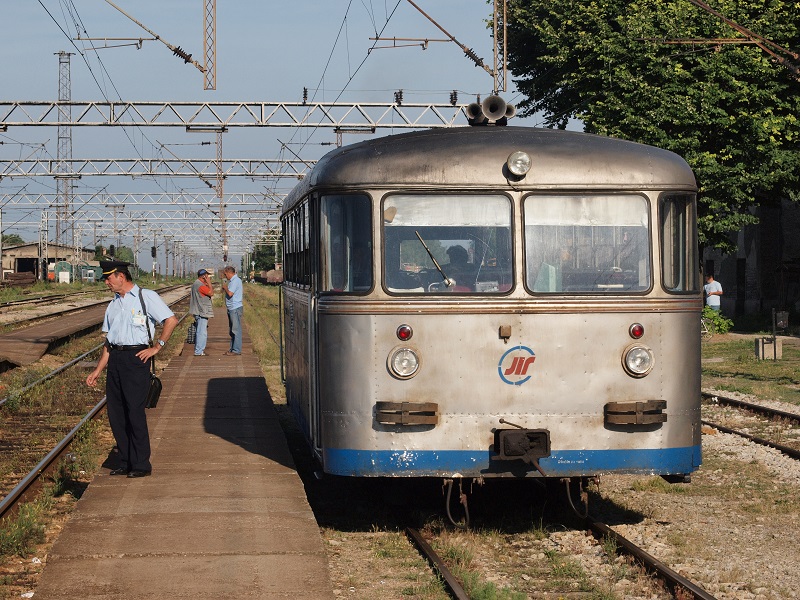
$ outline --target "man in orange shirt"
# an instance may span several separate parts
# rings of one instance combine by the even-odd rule
[[[195,347],[194,352],[194,356],[206,356],[204,351],[207,343],[207,335],[208,319],[213,317],[213,308],[212,304],[213,290],[211,282],[210,273],[205,269],[198,270],[198,278],[193,284],[191,290],[189,311],[194,316],[196,325]]]

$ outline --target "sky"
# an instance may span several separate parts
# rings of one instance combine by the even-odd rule
[[[144,41],[139,49],[132,40],[89,41],[85,38],[150,38],[150,34],[104,0],[0,0],[4,31],[0,39],[0,101],[51,101],[59,99],[59,51],[69,51],[72,101],[245,101],[300,102],[307,87],[309,102],[392,102],[396,91],[403,90],[403,102],[448,102],[454,89],[461,104],[492,93],[493,77],[468,59],[453,41],[430,41],[424,50],[421,42],[399,41],[391,49],[392,41],[375,41],[375,37],[444,40],[448,37],[407,0],[260,0],[218,0],[216,10],[216,90],[204,90],[204,75],[178,57],[161,41]],[[215,134],[188,133],[182,128],[72,127],[72,158],[216,158]],[[331,129],[233,128],[223,135],[223,157],[257,159],[301,158],[314,161],[332,149],[337,137]],[[190,53],[202,65],[205,0],[112,0],[118,6],[165,41]],[[493,42],[487,24],[493,5],[482,0],[413,0],[416,5],[444,29],[493,67]],[[16,233],[27,241],[38,241],[43,201],[25,204],[20,198],[57,192],[52,177],[7,177],[0,180],[3,234]],[[118,177],[83,177],[74,184],[76,194],[106,198],[127,193],[214,193],[200,178],[136,178]],[[0,133],[0,174],[9,162],[25,158],[56,159],[58,135],[55,127],[19,126]],[[133,228],[119,232],[129,208],[118,208],[117,231],[107,214],[102,223],[90,222],[79,206],[74,219],[85,222],[82,245],[118,243],[133,248]],[[230,177],[224,182],[225,193],[259,193],[285,195],[296,180]],[[184,245],[191,261],[209,264],[222,261],[222,247],[211,232],[207,241]],[[499,94],[512,104],[519,100],[509,73],[508,90]],[[139,264],[150,263],[150,241],[140,244]],[[237,263],[245,248],[231,246],[229,262]],[[542,125],[534,118],[514,119],[511,125]],[[345,144],[367,139],[363,134],[343,134]],[[275,225],[275,218],[264,216],[264,228]],[[403,132],[380,128],[374,136]]]

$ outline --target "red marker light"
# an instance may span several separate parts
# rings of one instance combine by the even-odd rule
[[[399,340],[404,341],[408,340],[413,336],[413,332],[410,326],[404,324],[397,328],[396,334]]]
[[[630,326],[629,331],[630,336],[634,339],[640,339],[644,333],[644,326],[638,323],[635,323]]]

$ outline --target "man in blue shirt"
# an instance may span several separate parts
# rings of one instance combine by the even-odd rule
[[[222,283],[222,288],[225,295],[225,299],[229,323],[229,334],[231,338],[230,349],[223,355],[240,355],[242,350],[242,326],[241,322],[243,313],[243,294],[242,281],[236,274],[235,268],[231,266],[226,266],[223,272],[226,281]]]
[[[94,387],[102,371],[108,366],[106,389],[108,418],[116,441],[121,465],[112,471],[110,475],[126,475],[130,477],[143,477],[151,474],[149,433],[145,411],[146,396],[149,388],[151,361],[169,339],[178,322],[174,314],[155,291],[142,289],[133,283],[126,261],[101,261],[102,277],[108,287],[115,295],[106,311],[102,329],[107,335],[97,366],[86,379],[88,386]],[[151,337],[149,321],[153,322],[153,333],[156,324],[163,323],[163,331],[156,344],[151,347],[149,341]]]

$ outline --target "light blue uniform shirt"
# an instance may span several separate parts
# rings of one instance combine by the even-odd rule
[[[243,307],[243,292],[242,281],[236,274],[228,281],[227,288],[232,295],[230,298],[226,293],[226,307],[228,311]]]
[[[116,345],[148,345],[148,330],[145,326],[146,321],[139,295],[143,294],[148,318],[155,324],[163,322],[174,314],[154,290],[143,290],[136,285],[123,296],[117,293],[107,308],[102,328],[107,334],[107,342]],[[151,336],[155,329],[154,325],[151,331]]]

